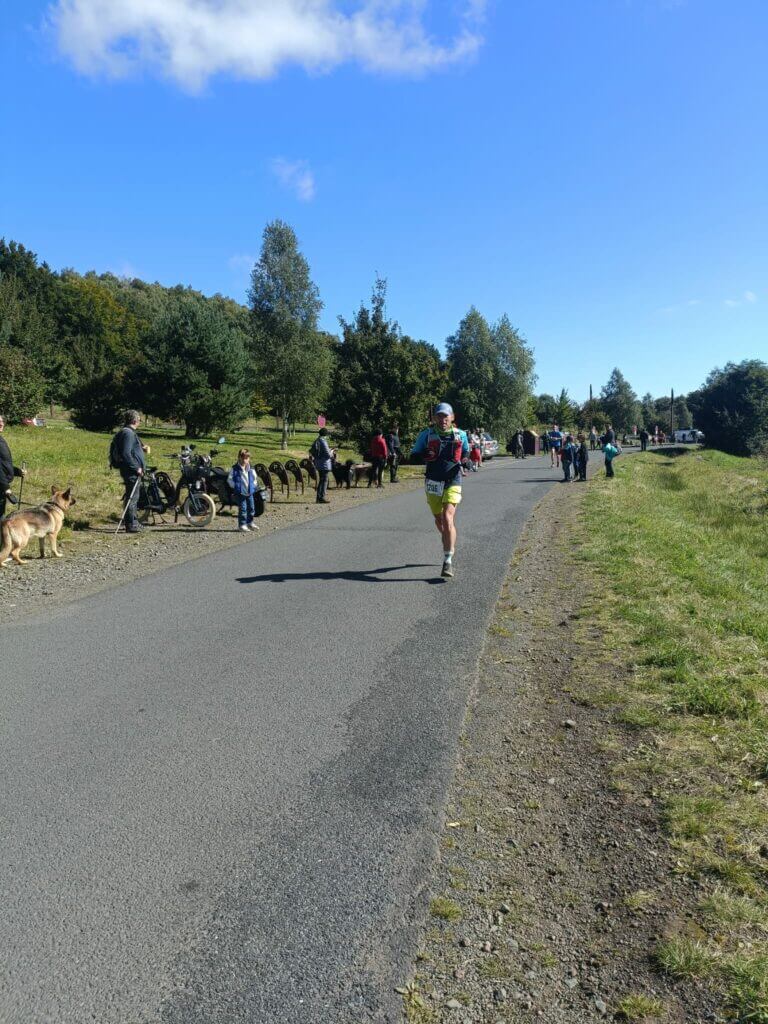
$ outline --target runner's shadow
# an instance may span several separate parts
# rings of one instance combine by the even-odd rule
[[[441,577],[433,578],[420,577],[408,578],[380,578],[379,574],[395,572],[405,569],[432,567],[427,563],[410,563],[402,565],[385,567],[365,571],[354,571],[350,570],[337,572],[323,571],[304,573],[277,573],[237,578],[237,582],[244,584],[263,582],[281,583],[294,581],[311,580],[347,580],[353,582],[377,583],[388,582],[402,583],[407,582],[422,582],[430,585],[441,584],[445,581]]]

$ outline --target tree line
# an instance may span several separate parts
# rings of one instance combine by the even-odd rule
[[[386,281],[376,278],[370,299],[348,320],[340,316],[338,336],[318,329],[323,304],[292,227],[278,219],[266,226],[245,306],[221,295],[207,296],[186,286],[169,287],[105,273],[55,272],[19,242],[0,240],[0,405],[10,422],[37,412],[44,404],[66,406],[76,427],[105,431],[117,425],[122,408],[134,407],[149,416],[182,424],[189,438],[235,429],[250,417],[272,412],[283,425],[283,447],[287,447],[290,425],[323,413],[363,451],[373,429],[397,423],[407,443],[425,423],[431,405],[446,398],[454,404],[462,423],[479,424],[504,437],[524,421],[534,379],[533,353],[506,315],[492,325],[473,307],[447,342],[445,359],[435,346],[407,335],[387,313]]]
[[[695,426],[705,432],[708,444],[739,455],[768,450],[768,365],[755,359],[714,369],[700,388],[683,396],[639,396],[616,367],[597,396],[577,404],[564,388],[557,396],[531,393],[535,379],[533,352],[505,314],[492,324],[473,306],[446,342],[445,358],[432,344],[411,337],[388,315],[386,281],[376,278],[368,304],[363,301],[351,319],[339,316],[339,334],[326,333],[317,327],[323,304],[292,227],[278,219],[266,226],[245,306],[221,295],[207,296],[181,284],[173,287],[105,274],[54,271],[20,243],[0,239],[0,406],[10,423],[37,412],[45,404],[66,406],[75,425],[94,430],[111,430],[125,406],[136,407],[149,416],[183,425],[189,438],[234,429],[250,417],[273,412],[283,425],[283,446],[287,448],[290,425],[323,413],[363,452],[373,429],[398,423],[405,444],[414,438],[436,400],[448,399],[464,426],[483,426],[503,440],[519,427],[537,424],[603,428],[609,421],[618,429]]]
[[[712,369],[700,389],[684,394],[653,397],[649,392],[639,398],[619,369],[615,368],[597,396],[580,403],[573,401],[564,388],[556,397],[548,394],[533,395],[529,400],[528,419],[543,424],[555,423],[587,429],[594,425],[601,431],[610,423],[621,432],[644,428],[652,432],[657,428],[662,431],[695,428],[705,433],[707,445],[737,455],[768,454],[768,365],[758,360],[746,360],[739,364],[729,363],[724,367]]]

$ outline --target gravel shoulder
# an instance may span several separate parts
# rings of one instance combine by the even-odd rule
[[[209,527],[200,529],[188,525],[182,516],[174,525],[172,512],[165,517],[166,523],[148,527],[140,535],[114,534],[114,525],[63,533],[59,540],[62,559],[52,557],[46,540],[46,559],[39,559],[36,542],[27,549],[25,565],[0,568],[0,606],[3,622],[16,621],[47,608],[57,606],[235,545],[257,543],[271,532],[424,486],[422,476],[403,477],[395,484],[386,483],[382,489],[362,487],[328,489],[329,505],[318,505],[309,486],[305,498],[298,496],[289,501],[277,496],[258,521],[259,533],[245,534],[238,531],[236,512],[217,515]]]
[[[696,903],[695,883],[677,870],[676,858],[662,833],[654,804],[623,790],[619,768],[621,755],[639,744],[638,735],[613,722],[610,711],[579,699],[596,679],[620,686],[624,669],[602,654],[599,631],[581,618],[581,609],[597,584],[571,555],[570,538],[578,535],[584,488],[571,486],[554,489],[538,506],[519,544],[488,632],[475,692],[468,708],[455,777],[448,799],[439,855],[429,887],[426,923],[411,980],[402,988],[406,1019],[414,1024],[498,1022],[577,1024],[613,1018],[643,1021],[698,1022],[719,1020],[710,997],[692,983],[673,983],[654,968],[653,949],[661,936],[690,933],[689,909]]]

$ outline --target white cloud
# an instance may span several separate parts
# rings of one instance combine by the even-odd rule
[[[744,292],[744,300],[749,303],[756,303],[758,300],[757,295],[753,292],[748,290]]]
[[[726,307],[733,308],[740,306],[742,304],[738,301],[730,299],[723,300]]]
[[[282,186],[293,192],[297,199],[308,203],[314,199],[316,192],[315,176],[306,161],[290,161],[283,158],[277,158],[272,161],[272,170],[275,176]]]
[[[677,312],[686,308],[695,307],[701,304],[699,299],[689,299],[689,300],[665,307],[659,309],[658,312],[665,314],[669,314]]]
[[[424,24],[430,3],[438,9],[438,0],[57,0],[49,7],[49,21],[55,31],[60,51],[83,73],[122,77],[148,68],[192,91],[200,90],[211,76],[224,73],[243,79],[266,79],[288,64],[297,64],[312,72],[326,71],[345,62],[357,62],[368,71],[413,74],[432,71],[472,57],[482,45],[481,27],[487,0],[463,0],[463,11],[446,40],[433,37]]]

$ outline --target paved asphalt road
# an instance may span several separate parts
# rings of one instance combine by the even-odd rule
[[[434,852],[462,718],[486,625],[521,527],[556,475],[543,458],[492,463],[465,481],[455,581],[438,578],[441,546],[421,492],[405,493],[279,532],[0,629],[2,715],[0,719],[1,822],[0,1021],[12,1024],[237,1024],[340,1024],[399,1019],[394,986],[405,979],[423,911],[423,887]]]

